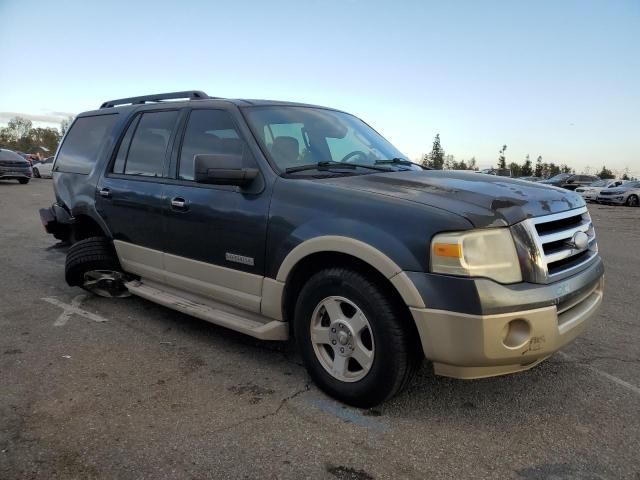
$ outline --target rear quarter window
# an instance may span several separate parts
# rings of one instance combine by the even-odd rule
[[[58,154],[55,167],[55,170],[59,172],[85,174],[90,173],[97,160],[99,151],[110,132],[117,118],[117,114],[110,114],[86,117],[78,117],[67,134]]]
[[[19,162],[23,163],[26,161],[23,157],[16,153],[12,151],[8,150],[0,149],[0,160],[3,161]]]

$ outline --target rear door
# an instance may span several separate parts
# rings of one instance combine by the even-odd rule
[[[240,306],[253,311],[259,311],[263,276],[269,195],[261,175],[248,187],[194,183],[194,156],[198,154],[241,154],[246,168],[259,168],[230,112],[220,109],[193,109],[189,114],[181,144],[177,149],[175,178],[165,191],[166,253],[164,258],[167,283],[224,302]]]
[[[165,206],[165,174],[170,148],[174,139],[179,116],[179,110],[152,110],[137,114],[130,123],[109,166],[107,174],[102,177],[97,186],[96,199],[97,208],[112,233],[119,258],[125,270],[152,279],[163,281],[162,262],[162,251],[164,247],[163,217]]]

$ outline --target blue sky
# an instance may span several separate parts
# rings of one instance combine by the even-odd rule
[[[526,154],[582,168],[600,168],[602,164],[640,174],[640,1],[436,1],[316,0],[123,2],[0,0],[0,58],[3,66],[0,78],[0,124],[13,112],[32,115],[34,119],[55,120],[57,113],[75,113],[97,107],[104,99],[184,89],[201,89],[214,96],[294,100],[336,107],[361,116],[412,159],[429,150],[435,133],[440,133],[444,150],[459,159],[474,156],[483,167],[495,163],[501,144],[508,144],[507,159],[521,162]]]

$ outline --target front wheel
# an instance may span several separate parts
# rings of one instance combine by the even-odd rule
[[[627,198],[626,205],[632,207],[636,207],[640,204],[639,199],[637,195],[631,195]]]
[[[28,184],[30,179],[28,178],[19,178],[18,181],[21,184]]]
[[[41,178],[41,176],[38,169],[37,168],[33,168],[33,173],[34,177],[39,178]]]
[[[310,278],[301,291],[296,304],[294,324],[296,340],[306,367],[314,382],[328,394],[348,404],[360,407],[371,407],[384,401],[399,392],[411,379],[422,358],[422,352],[407,314],[386,295],[381,287],[359,272],[343,268],[332,268],[318,272]]]

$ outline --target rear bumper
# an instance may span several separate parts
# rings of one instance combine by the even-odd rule
[[[69,239],[71,232],[71,227],[73,223],[73,217],[70,216],[67,211],[62,208],[58,204],[54,204],[52,207],[39,210],[40,219],[47,233],[62,241],[66,241]]]
[[[434,363],[435,374],[464,379],[480,378],[523,371],[534,366],[573,340],[587,327],[589,320],[597,311],[602,301],[604,281],[602,264],[600,260],[590,268],[568,279],[538,288],[509,293],[508,289],[492,290],[482,287],[483,282],[477,282],[476,292],[479,304],[474,308],[465,308],[463,299],[468,295],[464,288],[457,289],[457,308],[450,305],[445,308],[410,308],[419,334],[425,356]]]
[[[14,168],[8,167],[0,167],[0,179],[13,179],[32,178],[32,173],[31,168],[18,167]]]

